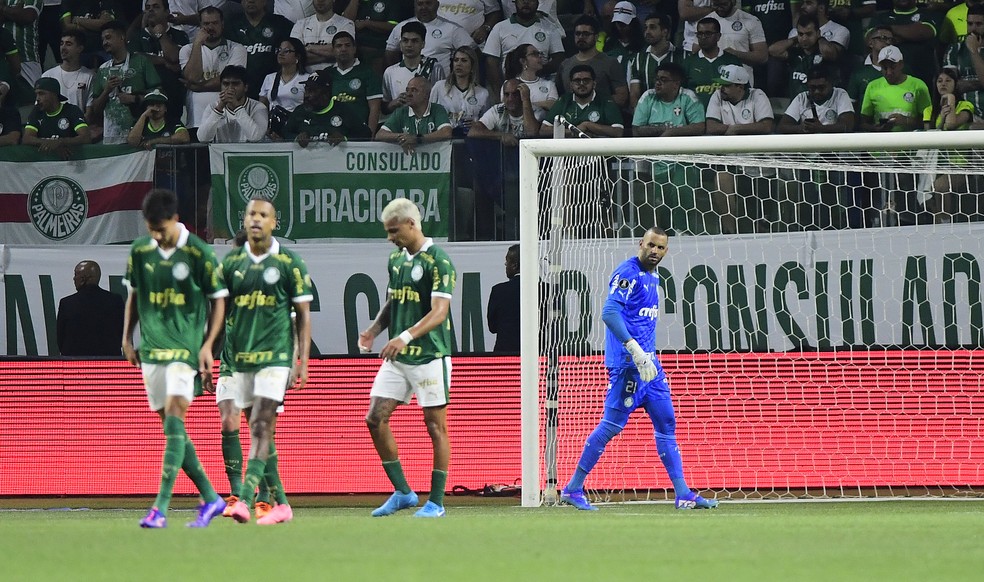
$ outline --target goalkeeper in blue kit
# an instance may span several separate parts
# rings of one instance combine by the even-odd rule
[[[706,509],[718,506],[717,500],[707,500],[689,489],[684,478],[681,457],[675,434],[675,419],[668,381],[655,353],[655,334],[659,309],[659,278],[655,271],[668,249],[668,237],[665,231],[657,227],[647,230],[640,242],[639,254],[623,262],[615,269],[610,280],[609,295],[604,305],[602,318],[606,325],[605,364],[609,373],[609,386],[602,420],[588,438],[574,474],[561,493],[561,500],[581,510],[595,510],[584,494],[584,481],[603,453],[607,444],[624,429],[631,413],[641,406],[646,411],[654,427],[657,451],[675,490],[675,508],[680,509]]]

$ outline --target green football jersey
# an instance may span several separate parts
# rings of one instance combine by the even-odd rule
[[[22,62],[39,62],[38,47],[38,21],[36,17],[33,22],[25,24],[19,24],[9,19],[5,19],[2,25],[15,39]],[[42,0],[4,0],[3,4],[8,7],[15,7],[23,9],[34,9],[39,16],[42,9]]]
[[[382,99],[382,81],[380,76],[368,65],[357,63],[344,73],[333,67],[329,68],[332,80],[333,89],[336,95],[350,95],[356,99],[349,104],[349,108],[354,112],[356,118],[364,122],[369,119],[369,99]]]
[[[36,107],[29,114],[25,129],[33,129],[40,138],[51,138],[74,137],[78,135],[78,130],[87,126],[84,120],[84,115],[78,107],[64,101],[55,112],[48,114]]]
[[[249,372],[266,367],[288,367],[293,365],[293,328],[291,320],[292,303],[310,302],[313,298],[312,284],[305,262],[294,252],[285,248],[275,239],[267,254],[257,257],[248,252],[248,245],[233,250],[222,260],[221,275],[230,292],[226,313],[227,321],[225,342],[231,351],[230,363],[234,372]]]
[[[239,43],[246,47],[247,55],[247,74],[248,96],[256,100],[266,75],[277,71],[278,66],[277,62],[276,51],[284,40],[290,37],[293,23],[281,15],[268,13],[254,27],[249,21],[245,14],[234,15],[225,22],[224,29],[225,38]]]
[[[451,299],[456,280],[456,274],[453,264],[445,251],[434,245],[432,239],[428,239],[422,247],[413,257],[403,249],[394,252],[389,256],[388,269],[389,275],[388,294],[390,302],[390,338],[395,337],[415,324],[431,310],[431,297],[442,297]],[[414,339],[397,356],[396,361],[414,365],[423,364],[451,354],[451,324],[449,316],[437,327],[425,335]]]
[[[730,65],[742,65],[741,61],[735,56],[722,51],[713,61],[706,58],[697,53],[686,57],[681,64],[685,70],[687,79],[686,87],[694,91],[706,110],[711,97],[722,85],[716,80],[721,77],[721,68]]]
[[[183,227],[176,248],[164,252],[150,236],[138,238],[131,247],[124,282],[135,295],[140,331],[140,356],[142,362],[157,364],[184,362],[198,369],[198,353],[202,345],[206,328],[209,299],[224,297],[229,293],[219,275],[218,263],[212,247]]]

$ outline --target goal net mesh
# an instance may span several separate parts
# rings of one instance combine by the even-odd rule
[[[916,150],[883,152],[763,153],[637,156],[613,155],[537,156],[537,241],[539,263],[539,400],[542,501],[552,503],[575,469],[586,438],[601,419],[608,378],[603,361],[605,327],[600,317],[612,269],[636,251],[646,228],[659,225],[670,233],[669,253],[658,269],[662,290],[656,345],[671,385],[685,475],[691,488],[719,498],[807,498],[919,495],[977,495],[984,481],[984,399],[981,394],[984,334],[980,272],[984,255],[984,154],[975,150]],[[586,481],[586,491],[593,502],[672,499],[672,487],[656,451],[652,424],[641,409],[608,447]]]

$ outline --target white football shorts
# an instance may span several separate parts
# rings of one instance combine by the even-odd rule
[[[424,364],[413,365],[387,360],[383,362],[374,380],[370,396],[388,398],[408,403],[415,394],[418,403],[421,407],[434,407],[448,404],[451,375],[451,357],[443,357]]]
[[[152,411],[158,411],[164,408],[168,396],[181,396],[190,403],[194,400],[194,387],[197,370],[182,362],[173,362],[168,364],[158,364],[142,363],[141,368],[149,405]]]

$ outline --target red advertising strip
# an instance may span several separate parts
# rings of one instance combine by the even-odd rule
[[[873,486],[971,486],[984,484],[984,397],[984,351],[921,351],[668,355],[661,357],[671,381],[678,422],[677,434],[689,483],[699,489],[846,491]],[[164,441],[159,419],[148,409],[137,369],[118,361],[0,360],[0,456],[5,466],[0,495],[140,495],[156,493]],[[390,490],[363,422],[377,359],[351,358],[312,361],[309,388],[289,394],[276,430],[280,467],[288,493],[386,492]],[[449,420],[453,453],[448,488],[458,485],[477,490],[486,484],[513,483],[521,474],[519,359],[514,357],[456,357]],[[571,474],[584,441],[600,417],[606,379],[600,357],[563,361],[559,381],[558,473],[562,482]],[[652,426],[641,410],[609,447],[587,484],[597,489],[645,489],[670,487],[654,446]],[[416,490],[427,491],[432,449],[419,411],[414,404],[398,409],[392,422],[409,482]],[[204,395],[191,406],[186,425],[209,475],[220,493],[228,490],[221,459],[219,416],[212,396]],[[192,493],[190,481],[180,476],[177,493]],[[245,422],[242,443],[249,446]]]

